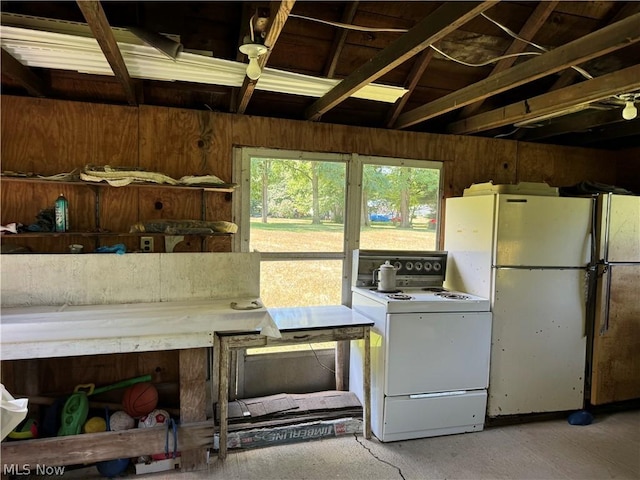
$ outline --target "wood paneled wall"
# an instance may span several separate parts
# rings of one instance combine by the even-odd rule
[[[1,127],[2,170],[32,172],[48,175],[71,171],[89,164],[140,167],[174,176],[214,174],[227,182],[231,182],[233,148],[239,146],[342,153],[444,161],[445,197],[460,195],[472,183],[492,181],[497,184],[525,181],[546,182],[554,186],[569,185],[585,180],[613,184],[626,178],[626,174],[616,177],[616,153],[579,148],[568,148],[466,136],[454,136],[376,129],[148,106],[130,107],[6,96],[2,96]],[[154,381],[176,383],[175,356],[168,355],[150,354],[133,358],[117,356],[107,361],[105,356],[47,362],[3,362],[3,382],[27,393],[69,391],[73,385],[93,381],[102,384],[154,371]],[[132,189],[100,189],[99,215],[101,227],[113,231],[125,231],[131,223],[139,220],[165,218],[201,218],[202,204],[196,192],[147,187]],[[69,198],[71,217],[79,229],[96,228],[94,194],[89,188],[2,183],[2,224],[14,221],[30,224],[39,210],[51,204],[61,191]],[[231,195],[205,194],[205,217],[209,220],[231,220]],[[71,239],[38,239],[40,251],[63,251]],[[207,240],[207,250],[230,251],[231,243],[228,238]],[[23,383],[28,370],[41,379],[39,387]],[[626,173],[638,155],[629,153],[623,163]],[[121,242],[122,238],[110,237],[101,241],[107,244]],[[136,248],[135,239],[127,240],[129,248]],[[200,245],[186,245],[186,249],[200,250]],[[60,384],[60,372],[65,372]]]
[[[617,172],[617,185],[624,187],[640,195],[640,148],[635,148],[620,152],[619,156]]]
[[[148,106],[133,107],[2,96],[2,169],[38,173],[48,175],[80,168],[87,164],[133,166],[162,172],[172,176],[214,174],[226,181],[231,181],[233,146],[244,146],[325,152],[356,153],[370,155],[441,161],[445,162],[446,196],[458,195],[471,184],[491,180],[495,183],[516,183],[522,181],[545,181],[554,186],[569,185],[586,179],[614,185],[620,179],[616,171],[618,155],[614,152],[572,147],[564,147],[468,136],[456,136],[376,129]],[[128,200],[128,209],[138,209],[136,216],[145,215],[147,207]],[[143,192],[139,197],[154,196]]]

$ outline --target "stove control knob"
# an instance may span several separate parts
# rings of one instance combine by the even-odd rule
[[[442,267],[440,263],[436,262],[433,265],[433,270],[436,271],[440,271]]]
[[[418,262],[416,262],[415,265],[415,270],[417,271],[421,271],[423,267],[422,263]]]
[[[394,269],[399,270],[402,268],[402,264],[398,261],[396,261],[393,263]]]
[[[427,271],[427,272],[432,270],[432,263],[430,262],[425,262],[424,265],[424,270]]]
[[[413,270],[414,266],[413,262],[406,262],[405,266],[408,271],[409,271]]]

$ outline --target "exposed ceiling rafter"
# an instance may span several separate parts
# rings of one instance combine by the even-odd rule
[[[258,58],[258,64],[262,70],[265,66],[272,51],[295,3],[295,0],[283,0],[279,2],[272,2],[271,7],[271,18],[263,45],[268,49],[266,53],[262,55]],[[254,92],[257,80],[252,80],[246,75],[237,98],[237,105],[236,112],[240,114],[244,113],[248,105],[250,99]]]
[[[578,132],[570,134],[565,137],[568,143],[576,145],[591,145],[609,141],[613,141],[631,137],[637,137],[640,130],[640,119],[635,119],[618,124],[613,128],[597,127],[588,132]]]
[[[348,30],[343,29],[335,34],[328,59],[324,69],[324,76],[328,78],[333,78],[336,70],[337,63],[347,38]],[[359,1],[348,2],[341,19],[341,23],[348,24],[352,23],[359,5]]]
[[[602,27],[615,23],[636,13],[640,12],[640,2],[625,2],[612,18],[602,24]],[[576,79],[580,78],[578,73],[575,69],[568,68],[562,72],[554,84],[550,87],[548,91],[553,91],[575,83]]]
[[[541,1],[538,5],[518,33],[518,36],[526,40],[531,41],[544,24],[559,2],[557,1]],[[489,77],[506,70],[512,66],[518,58],[514,56],[513,57],[505,58],[497,62],[488,76]],[[526,48],[527,44],[515,38],[503,55],[511,55],[523,52]],[[460,115],[461,118],[469,117],[479,110],[485,100],[481,101],[468,105],[461,110]]]
[[[98,43],[115,76],[123,87],[127,101],[130,105],[137,106],[134,84],[130,76],[104,11],[100,2],[92,0],[78,0],[77,3],[94,36]]]
[[[564,110],[580,105],[602,100],[620,93],[640,89],[640,64],[551,92],[546,93],[532,98],[455,122],[448,126],[448,133],[459,134],[476,133],[532,119]]]
[[[564,45],[490,77],[482,80],[401,115],[396,123],[394,128],[406,128],[497,94],[562,70],[572,65],[576,65],[619,49],[640,41],[640,14],[636,14]]]
[[[18,60],[5,50],[2,49],[1,63],[2,69],[2,74],[6,75],[24,87],[29,93],[31,95],[39,97],[46,97],[48,89],[44,81],[33,72],[30,68],[23,65]]]
[[[583,111],[578,114],[568,116],[555,119],[547,125],[540,126],[533,128],[524,128],[519,131],[518,134],[510,138],[517,140],[528,142],[539,140],[578,131],[588,130],[603,125],[616,123],[625,121],[621,115],[620,108],[612,108],[608,110],[599,110]]]
[[[402,36],[381,51],[370,60],[362,65],[330,91],[305,110],[305,118],[309,120],[317,120],[326,112],[330,110],[350,96],[353,92],[374,81],[450,33],[456,30],[470,20],[497,3],[496,1],[486,1],[484,2],[446,2]]]
[[[405,88],[409,91],[399,98],[389,110],[386,121],[387,128],[391,128],[404,108],[409,98],[415,89],[432,59],[433,59],[435,52],[432,48],[426,48],[416,60],[409,74],[405,83]]]

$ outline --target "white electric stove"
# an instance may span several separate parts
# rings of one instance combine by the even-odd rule
[[[490,303],[488,299],[465,293],[445,289],[441,287],[407,288],[400,288],[392,292],[379,292],[376,287],[353,287],[351,291],[372,299],[384,305],[387,313],[403,313],[454,312],[490,311]]]
[[[490,303],[488,299],[465,293],[446,290],[442,286],[446,269],[447,252],[400,252],[360,250],[355,252],[352,293],[352,308],[374,321],[371,336],[371,405],[372,431],[382,442],[477,431],[483,430],[486,409],[491,333]],[[363,342],[354,342],[351,351],[350,389],[362,399],[362,380]],[[395,266],[397,274],[396,289],[382,293],[373,282],[373,271],[387,261]]]

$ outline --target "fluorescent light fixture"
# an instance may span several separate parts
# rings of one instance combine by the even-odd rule
[[[2,47],[25,66],[66,70],[99,75],[114,76],[96,40],[84,31],[88,26],[71,22],[61,22],[33,17],[19,16],[20,26],[7,26],[16,19],[3,15],[0,30],[0,42]],[[155,48],[146,44],[133,33],[114,28],[114,33],[130,77],[163,81],[181,81],[235,87],[242,86],[247,70],[247,64],[181,51],[173,61]],[[256,85],[256,90],[315,97],[321,97],[338,84],[341,80],[314,77],[265,67],[259,76],[260,80]],[[351,97],[388,103],[393,103],[407,92],[405,88],[372,83],[356,91]],[[36,22],[38,28],[31,27],[30,21]],[[62,32],[53,31],[54,27]]]

